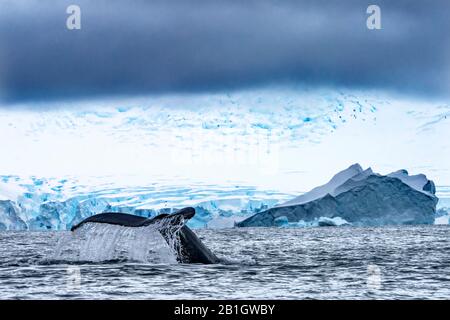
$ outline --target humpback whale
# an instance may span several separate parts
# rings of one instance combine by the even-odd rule
[[[188,207],[171,214],[161,214],[152,218],[148,218],[122,213],[103,213],[91,216],[71,228],[71,231],[74,231],[87,223],[101,223],[117,225],[134,228],[155,225],[168,244],[170,245],[169,239],[174,236],[178,237],[180,246],[177,251],[177,260],[181,263],[191,263],[212,264],[219,263],[220,259],[209,249],[203,243],[191,229],[185,225],[185,222],[190,219],[195,215],[195,208]]]

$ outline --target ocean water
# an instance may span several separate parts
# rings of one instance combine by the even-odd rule
[[[369,228],[339,227],[288,229],[270,228],[214,229],[201,229],[195,231],[207,246],[223,259],[223,263],[214,265],[198,265],[178,264],[170,256],[170,249],[161,244],[157,235],[108,230],[106,235],[96,230],[75,236],[67,231],[29,232],[0,232],[0,299],[7,299],[450,299],[450,226],[411,226]],[[113,250],[103,244],[112,243],[122,246],[116,249],[114,257],[106,253],[91,256],[85,253]],[[151,254],[140,255],[148,250]],[[153,251],[153,242],[158,249]]]

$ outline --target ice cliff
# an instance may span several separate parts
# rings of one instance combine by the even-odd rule
[[[252,187],[226,185],[218,186],[198,184],[186,185],[167,185],[161,182],[155,182],[146,187],[133,186],[121,187],[116,187],[106,180],[82,181],[75,179],[51,179],[23,178],[15,176],[0,176],[0,231],[7,230],[68,230],[75,224],[92,215],[104,212],[122,212],[147,217],[152,217],[161,213],[168,213],[182,207],[191,206],[196,209],[196,216],[189,221],[188,225],[193,228],[216,228],[233,227],[235,223],[244,219],[256,213],[272,207],[281,201],[289,199],[293,195],[267,191],[262,191]]]

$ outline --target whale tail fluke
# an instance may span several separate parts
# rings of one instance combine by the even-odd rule
[[[72,232],[79,228],[86,223],[103,223],[123,226],[128,227],[141,227],[150,225],[155,223],[162,222],[168,225],[174,225],[183,224],[190,219],[195,215],[195,209],[190,207],[186,207],[171,214],[161,214],[153,218],[148,219],[148,218],[133,215],[129,214],[110,212],[103,213],[92,216],[75,225],[71,229]]]
[[[154,224],[169,245],[171,245],[175,236],[179,245],[179,250],[177,250],[177,260],[182,263],[195,263],[210,264],[219,263],[220,259],[204,245],[194,232],[184,224],[195,215],[195,209],[191,207],[187,207],[170,214],[161,214],[151,219],[133,215],[121,213],[103,213],[92,216],[73,226],[70,231],[74,231],[87,223],[101,223],[117,225],[128,227],[145,227]]]

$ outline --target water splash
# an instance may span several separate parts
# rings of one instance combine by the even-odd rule
[[[55,250],[53,260],[59,261],[80,262],[135,261],[156,264],[170,264],[177,263],[177,257],[180,251],[180,247],[179,232],[184,222],[174,225],[167,226],[167,222],[162,222],[143,227],[135,228],[116,225],[93,223],[87,223],[74,232],[66,233],[60,238]],[[163,229],[164,237],[159,231]]]

